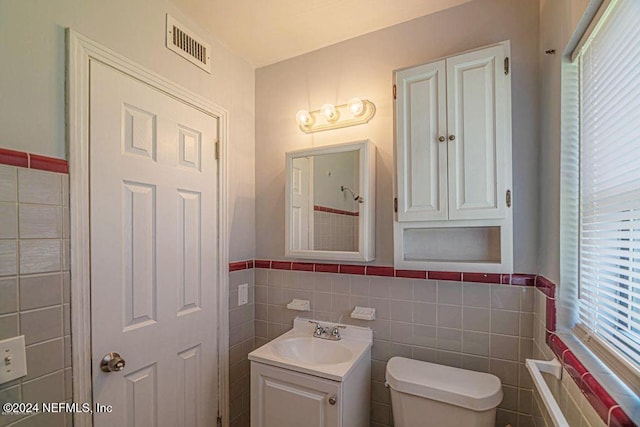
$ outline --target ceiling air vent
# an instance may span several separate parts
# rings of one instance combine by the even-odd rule
[[[198,36],[168,14],[166,16],[166,47],[188,60],[209,73],[211,73],[211,45]]]

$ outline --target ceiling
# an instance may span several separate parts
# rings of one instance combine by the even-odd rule
[[[296,56],[364,34],[465,3],[471,0],[171,0],[179,9],[215,36],[231,50],[245,59],[257,68]]]

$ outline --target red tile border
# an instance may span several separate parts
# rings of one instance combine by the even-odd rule
[[[610,413],[609,427],[638,427],[627,415],[619,406],[612,409]]]
[[[535,275],[527,274],[513,274],[511,276],[510,283],[511,285],[524,286],[535,286],[535,281],[536,277]]]
[[[0,164],[5,165],[34,169],[58,173],[68,174],[68,163],[66,160],[18,151],[4,148],[0,148]]]
[[[307,271],[311,272],[314,271],[314,263],[309,263],[293,262],[292,265],[292,270],[301,271]]]
[[[331,213],[349,216],[359,216],[359,212],[357,211],[354,212],[327,207],[324,206],[314,205],[314,210],[317,211]]]
[[[464,272],[466,273],[462,273],[462,280],[468,282],[489,283],[498,284],[502,283],[502,278],[501,274],[487,273],[468,273]]]
[[[550,334],[548,345],[552,350],[558,359],[562,362],[565,351],[568,351],[568,347],[564,343],[558,336],[554,334]]]
[[[395,271],[393,267],[377,266],[366,266],[366,275],[371,276],[375,276],[394,277],[395,275]]]
[[[29,156],[27,153],[6,149],[0,148],[0,164],[28,168],[29,166]]]
[[[561,338],[553,333],[547,333],[547,343],[563,366],[594,409],[598,414],[606,425],[610,427],[638,427],[588,370],[568,348]]]
[[[437,280],[460,281],[462,281],[462,273],[458,272],[447,272],[433,271],[429,271],[427,275],[428,279]]]
[[[316,272],[335,273],[339,273],[339,265],[337,264],[315,264],[314,267],[314,271]]]
[[[249,263],[246,261],[241,261],[239,262],[235,262],[229,263],[229,272],[244,270],[248,268],[247,264]]]
[[[271,267],[271,261],[267,260],[255,260],[255,268],[261,268],[270,269]]]
[[[395,270],[395,277],[404,278],[422,279],[426,279],[427,277],[427,271],[417,270]]]
[[[68,174],[68,164],[66,160],[37,155],[35,154],[29,154],[29,165],[31,169],[35,169],[47,171],[52,172]]]
[[[607,423],[610,409],[617,405],[616,401],[612,398],[595,378],[589,373],[588,373],[583,376],[581,390],[591,405],[604,421]]]
[[[536,276],[535,283],[535,287],[541,290],[547,297],[551,298],[555,298],[555,291],[556,285],[548,279],[543,276]]]
[[[280,261],[271,261],[271,269],[288,270],[292,270],[292,262]]]
[[[247,268],[258,268],[323,272],[345,274],[354,274],[387,277],[455,281],[522,286],[537,286],[547,295],[554,295],[555,285],[544,277],[531,274],[511,274],[443,271],[433,271],[402,269],[397,270],[390,266],[346,264],[330,264],[272,260],[247,260]]]
[[[587,369],[584,366],[570,350],[569,351],[565,351],[562,360],[564,366],[566,370],[573,379],[576,384],[582,389],[582,382],[584,375],[588,373]]]
[[[556,300],[551,298],[546,298],[546,330],[552,332],[556,332]]]
[[[339,271],[339,272],[343,274],[347,274],[364,275],[365,273],[365,266],[357,265],[348,265],[340,264]]]

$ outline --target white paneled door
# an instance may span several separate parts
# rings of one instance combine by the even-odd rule
[[[292,214],[291,247],[294,250],[314,250],[314,236],[313,229],[314,225],[313,186],[312,172],[313,168],[313,157],[303,157],[292,159],[291,195],[292,207],[291,216]]]
[[[218,408],[217,345],[217,164],[214,147],[218,136],[217,119],[108,66],[93,61],[90,76],[90,172],[92,372],[94,402],[113,406],[112,412],[94,413],[94,426],[214,426]],[[121,371],[102,372],[101,358],[115,351],[127,362]]]

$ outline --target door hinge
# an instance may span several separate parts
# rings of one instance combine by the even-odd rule
[[[218,416],[217,419],[217,427],[222,427],[223,423],[222,425],[222,417]]]
[[[394,100],[397,99],[397,87],[395,83],[393,86],[393,98]]]
[[[505,57],[504,62],[504,74],[507,75],[509,74],[509,57]]]
[[[512,202],[511,197],[511,190],[507,190],[506,193],[506,203],[507,207],[511,207]]]
[[[396,198],[398,197],[394,198],[394,212],[398,213],[398,198]]]
[[[219,142],[215,142],[215,159],[218,160],[220,159],[220,146]]]

